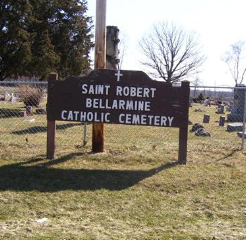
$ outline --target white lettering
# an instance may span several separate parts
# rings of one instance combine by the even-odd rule
[[[150,102],[146,101],[144,105],[144,110],[146,111],[150,111]]]
[[[74,111],[75,118],[73,119],[76,121],[78,121],[78,117],[79,111]]]
[[[157,88],[150,88],[151,92],[151,97],[154,98],[155,93],[156,89]]]
[[[118,107],[117,100],[113,100],[112,109],[117,109]]]
[[[156,88],[137,87],[125,87],[117,86],[116,89],[116,96],[122,96],[139,97],[143,97],[154,98],[155,93],[156,89]]]
[[[175,117],[168,117],[169,122],[169,126],[172,126],[172,122],[174,118]]]
[[[127,102],[126,100],[126,109],[129,110],[134,110],[133,103],[133,101],[132,100],[128,100]]]
[[[69,111],[68,115],[67,120],[73,121],[73,111]]]
[[[83,84],[82,87],[82,94],[87,94],[104,95],[108,95],[109,93],[110,86],[108,85],[89,85],[88,87],[88,84]]]
[[[62,120],[66,120],[65,114],[68,112],[65,110],[63,110],[61,114],[61,116]]]
[[[143,111],[144,109],[144,102],[143,101],[139,101],[138,109],[139,111]]]
[[[92,99],[88,98],[86,98],[86,108],[91,108],[92,106]]]
[[[104,91],[104,86],[102,85],[97,85],[99,86],[96,85],[97,90],[97,94],[102,94],[104,93],[103,89]]]
[[[160,116],[155,116],[154,119],[154,125],[158,125],[156,126],[160,125]]]
[[[118,123],[123,124],[141,125],[162,126],[167,126],[171,127],[174,119],[174,117],[166,116],[158,116],[142,114],[131,114],[127,113],[129,114],[119,114]],[[62,110],[61,113],[61,119],[64,120],[71,121],[92,122],[105,122],[110,123],[110,113],[96,112],[89,112],[66,110]],[[121,100],[123,101],[119,103],[119,109],[123,109],[124,110],[125,105],[125,101]],[[99,99],[92,104],[98,104]]]
[[[117,86],[116,89],[116,96],[122,96],[122,87],[121,86]]]
[[[143,88],[138,87],[137,90],[137,97],[143,97]]]
[[[110,104],[109,99],[104,99],[90,98],[86,98],[85,104],[86,108],[103,109],[113,109],[139,111],[150,111],[150,102],[148,101],[144,101],[122,100],[118,100],[114,99]]]
[[[148,117],[149,121],[149,124],[152,125],[152,121],[154,117],[153,115],[149,115]]]
[[[105,94],[108,95],[109,93],[110,86],[108,85],[103,86],[105,87]]]
[[[123,117],[126,115],[124,114],[120,114],[119,117],[119,123],[123,123],[122,124],[124,123]]]
[[[131,124],[131,114],[126,114],[125,117],[126,115],[125,122],[127,124]]]
[[[87,87],[88,85],[87,84],[83,84],[82,87],[82,93],[85,94],[87,93]]]
[[[123,124],[142,125],[146,125],[163,126],[167,126],[167,120],[168,122],[168,126],[171,126],[173,121],[174,117],[159,116],[135,114],[120,114],[119,117],[119,123]]]
[[[94,87],[95,86],[91,85],[89,87],[88,93],[90,94],[94,94],[95,90],[94,92]]]
[[[93,113],[92,112],[88,112],[87,115],[87,121],[92,122],[93,120]]]
[[[144,97],[149,97],[149,95],[150,89],[148,88],[144,88],[144,92],[143,93]]]
[[[93,99],[93,108],[98,108],[98,107],[99,103],[98,105],[99,99]]]
[[[125,101],[123,100],[119,100],[119,104],[118,109],[120,109],[124,110],[125,108]]]
[[[139,123],[140,125],[140,120],[139,115],[135,115],[135,113],[132,118],[132,122],[131,120],[132,124],[138,125]]]
[[[130,91],[129,87],[124,87],[123,90],[123,95],[125,96],[129,96]]]
[[[136,95],[136,88],[135,87],[131,87],[130,95],[133,97],[137,96]]]
[[[82,122],[86,122],[86,112],[80,112],[80,121]]]
[[[146,121],[146,115],[141,115],[141,123],[142,125],[146,125],[147,124]]]
[[[110,116],[110,113],[105,113],[105,122],[109,122],[111,121],[107,118]]]
[[[166,126],[166,124],[167,118],[165,116],[161,116],[161,126]]]

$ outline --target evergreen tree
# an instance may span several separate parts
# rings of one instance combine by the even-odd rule
[[[31,59],[31,44],[29,40],[29,34],[27,30],[27,26],[29,21],[29,15],[31,11],[31,7],[28,1],[22,0],[23,1],[7,0],[3,0],[0,4],[0,81],[10,76],[16,77],[18,75],[22,75],[26,68],[28,63]]]
[[[69,75],[78,75],[88,70],[90,64],[89,55],[89,51],[93,45],[91,41],[92,35],[91,36],[92,20],[85,15],[87,10],[87,2],[84,0],[42,0],[5,0],[1,2],[0,13],[0,79],[12,76],[24,75],[29,76],[35,76],[41,79],[46,78],[50,71],[56,71],[61,77],[65,77]]]

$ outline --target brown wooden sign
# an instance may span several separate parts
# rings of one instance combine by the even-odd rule
[[[93,71],[88,77],[70,77],[63,81],[49,81],[48,92],[48,102],[47,106],[48,120],[76,121],[85,122],[96,122],[122,124],[169,127],[183,127],[187,125],[188,121],[189,82],[182,83],[181,87],[173,87],[172,84],[155,81],[149,78],[145,73],[137,71],[124,71],[118,72],[114,70],[108,70],[103,69]]]
[[[48,95],[47,110],[48,126],[50,125],[54,128],[56,120],[101,123],[107,123],[136,125],[166,127],[176,127],[180,128],[179,137],[179,163],[186,163],[187,141],[188,120],[189,100],[189,82],[182,82],[181,86],[176,87],[169,83],[153,80],[147,76],[144,72],[136,71],[120,71],[104,69],[93,70],[87,77],[70,77],[63,81],[57,81],[55,77],[50,77],[48,85]],[[52,150],[48,150],[52,157],[54,154]],[[55,145],[53,139],[51,146]]]

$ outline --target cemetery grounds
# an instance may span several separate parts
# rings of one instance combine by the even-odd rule
[[[118,125],[106,124],[105,153],[91,153],[91,124],[87,124],[87,143],[84,147],[84,124],[74,122],[57,122],[56,157],[51,161],[46,159],[46,115],[34,113],[24,118],[18,114],[25,108],[23,102],[0,101],[0,108],[0,235],[0,239],[190,239],[246,239],[246,151],[241,149],[242,139],[237,136],[236,132],[226,132],[226,126],[219,127],[219,114],[216,114],[216,106],[206,107],[196,103],[190,109],[190,119],[193,123],[200,122],[210,133],[212,137],[199,137],[189,131],[188,144],[187,165],[177,165],[178,149],[178,128],[168,128]],[[204,113],[210,115],[210,123],[202,123]],[[204,112],[195,112],[195,108],[201,108]],[[42,109],[46,104],[45,99],[41,104]]]

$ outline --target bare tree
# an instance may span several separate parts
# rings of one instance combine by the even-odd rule
[[[197,37],[194,32],[187,32],[181,27],[177,26],[173,23],[169,24],[168,22],[161,22],[163,23],[154,24],[152,31],[146,36],[142,38],[139,44],[142,52],[146,56],[146,61],[142,61],[141,63],[146,66],[153,70],[151,73],[154,77],[161,78],[167,82],[175,82],[183,80],[190,74],[196,73],[198,68],[202,65],[206,58],[201,54],[201,46],[199,46],[199,42]]]
[[[222,59],[227,64],[231,74],[235,82],[235,85],[242,84],[246,71],[246,63],[244,63],[245,55],[245,42],[243,41],[238,41],[230,46],[230,49],[225,55]]]
[[[193,96],[196,97],[197,92],[197,88],[200,87],[198,86],[202,84],[202,81],[199,77],[197,73],[196,74],[194,80],[191,81],[194,87],[194,92]]]
[[[129,42],[128,36],[125,32],[121,32],[120,36],[119,51],[119,57],[120,61],[117,68],[122,69],[123,62],[126,55],[128,55],[128,47],[127,42]]]

